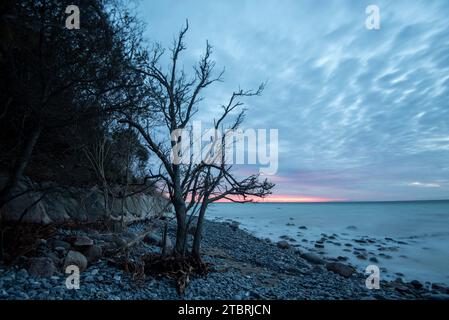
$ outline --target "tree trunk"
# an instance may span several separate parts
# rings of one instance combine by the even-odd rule
[[[18,158],[17,159],[14,167],[10,173],[7,181],[0,193],[0,209],[10,200],[13,195],[12,193],[19,183],[23,176],[25,170],[31,158],[32,153],[41,133],[41,129],[42,129],[40,125],[35,125],[32,129],[26,140],[25,140]]]
[[[179,204],[175,204],[175,211],[176,213],[177,225],[176,242],[174,250],[175,255],[182,256],[184,256],[186,247],[187,230],[186,221],[186,209],[185,204],[177,203]]]
[[[207,206],[206,202],[203,202],[201,206],[200,211],[198,217],[197,224],[194,237],[192,248],[192,256],[198,260],[201,260],[200,250],[200,246],[202,238],[203,227],[204,217],[206,212]]]

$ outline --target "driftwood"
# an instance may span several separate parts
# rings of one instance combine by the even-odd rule
[[[147,229],[136,236],[136,238],[128,242],[127,242],[118,248],[113,250],[111,250],[107,253],[110,255],[114,255],[119,254],[125,252],[134,246],[138,244],[144,240],[147,235],[154,231],[154,223],[147,228]]]

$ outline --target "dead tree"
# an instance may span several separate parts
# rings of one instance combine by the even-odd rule
[[[228,198],[232,195],[248,195],[263,196],[267,194],[273,185],[267,182],[259,182],[256,175],[238,182],[230,172],[231,168],[227,166],[216,168],[203,162],[190,161],[188,164],[172,161],[173,151],[176,146],[183,143],[188,145],[191,141],[182,141],[182,137],[173,138],[172,134],[178,130],[188,130],[195,116],[199,111],[199,103],[205,88],[222,79],[223,71],[214,76],[215,61],[211,60],[212,48],[207,42],[204,54],[193,70],[194,75],[190,78],[183,70],[178,70],[180,55],[186,48],[184,38],[188,28],[188,21],[185,27],[181,30],[170,51],[171,55],[169,70],[165,71],[160,65],[160,58],[164,55],[164,50],[157,46],[150,53],[146,53],[146,61],[139,66],[138,71],[147,77],[150,95],[147,100],[148,116],[156,114],[159,121],[156,128],[153,124],[151,133],[146,125],[149,118],[141,117],[138,121],[126,114],[120,122],[128,124],[137,130],[147,145],[148,149],[157,156],[159,163],[155,170],[150,170],[150,177],[161,179],[175,211],[177,226],[174,254],[178,256],[185,256],[187,249],[187,232],[189,224],[189,217],[200,208],[201,217],[198,222],[196,241],[200,242],[203,218],[208,204],[223,198]],[[217,127],[221,126],[224,121],[228,117],[242,105],[240,98],[260,95],[263,89],[263,84],[258,90],[252,91],[239,90],[232,95],[229,101],[223,108],[223,114],[216,122]],[[243,112],[240,112],[235,123],[235,128],[243,121]],[[199,254],[199,242],[194,252]]]

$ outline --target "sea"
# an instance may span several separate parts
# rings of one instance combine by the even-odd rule
[[[401,278],[405,281],[417,280],[427,285],[434,283],[449,285],[449,201],[408,201],[406,202],[346,202],[324,203],[216,203],[211,206],[207,214],[207,219],[219,221],[237,221],[241,228],[258,237],[276,242],[286,239],[301,251],[309,251],[327,258],[340,258],[363,272],[371,265],[379,266],[381,279],[390,280]]]

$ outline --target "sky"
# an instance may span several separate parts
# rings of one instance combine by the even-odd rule
[[[237,88],[255,88],[262,82],[268,83],[262,96],[245,100],[247,111],[244,128],[279,129],[279,167],[276,175],[268,177],[277,184],[271,199],[278,201],[360,201],[449,199],[449,1],[373,0],[285,0],[281,1],[231,0],[181,0],[147,1],[140,1],[138,12],[147,25],[146,38],[168,47],[188,18],[189,31],[186,37],[187,49],[181,59],[187,73],[204,52],[206,40],[213,45],[217,72],[225,68],[224,80],[206,91],[201,107],[201,116],[210,118]],[[380,8],[380,30],[369,30],[365,27],[366,7],[373,4]]]

